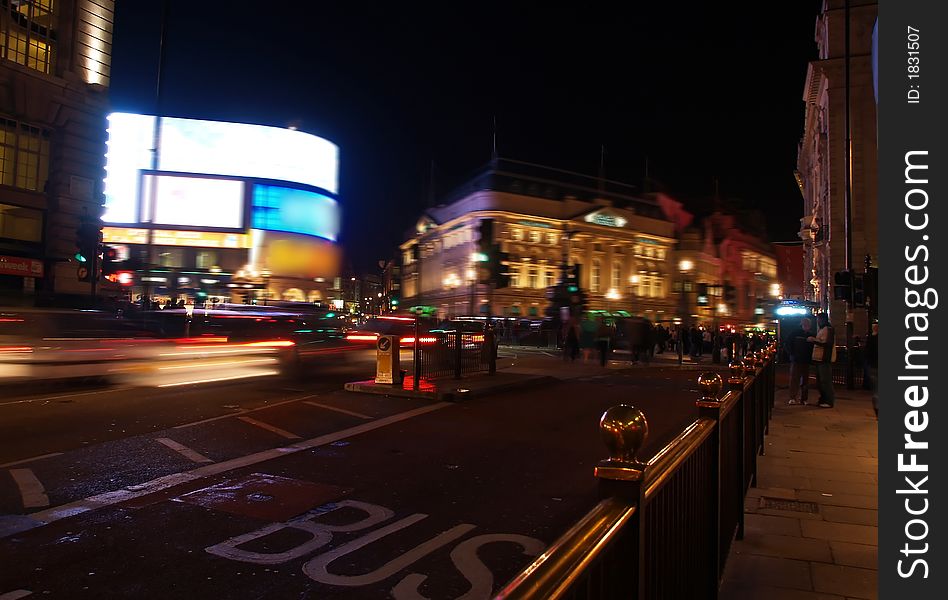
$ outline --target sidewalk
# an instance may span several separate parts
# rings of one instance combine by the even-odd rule
[[[870,392],[837,386],[835,409],[821,409],[814,406],[787,406],[788,391],[778,388],[773,418],[765,441],[766,455],[758,457],[758,484],[750,489],[745,505],[745,539],[733,542],[720,593],[721,600],[769,599],[778,600],[843,600],[848,598],[877,599],[878,477],[877,423],[872,410]],[[809,401],[815,402],[819,393],[811,389]]]

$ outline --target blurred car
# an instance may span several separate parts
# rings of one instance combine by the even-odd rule
[[[402,348],[414,346],[415,338],[415,319],[411,317],[382,316],[370,318],[364,323],[348,331],[345,337],[346,341],[355,344],[374,348],[378,338],[383,335],[397,335],[400,339],[400,344]],[[419,319],[420,342],[421,345],[434,344],[436,340],[431,336],[425,335],[433,329],[429,320]]]

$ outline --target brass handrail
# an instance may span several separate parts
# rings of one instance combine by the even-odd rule
[[[679,465],[687,459],[711,433],[716,424],[714,420],[706,418],[698,418],[680,433],[649,461],[645,472],[644,491],[643,498],[647,500],[652,496],[673,476]]]
[[[613,498],[609,498],[602,501],[555,542],[495,596],[495,600],[540,599],[556,600],[564,596],[589,565],[600,556],[635,513],[637,507]]]

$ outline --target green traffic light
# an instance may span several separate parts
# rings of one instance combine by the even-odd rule
[[[80,253],[75,253],[74,258],[79,262],[87,262],[87,259]]]
[[[574,285],[570,285],[569,287],[568,285],[568,291],[572,293],[575,292],[577,292],[579,288],[578,287]]]

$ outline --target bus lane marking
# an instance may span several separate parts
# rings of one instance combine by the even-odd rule
[[[353,416],[363,419],[369,420],[376,418],[356,412],[341,408],[319,403],[311,401],[305,401],[302,403],[312,406]]]
[[[249,417],[243,416],[239,416],[237,419],[264,429],[288,439],[301,439],[301,436],[295,434]]]
[[[9,471],[20,491],[24,508],[36,508],[49,506],[49,499],[42,484],[35,475],[31,469],[10,469]]]
[[[416,513],[373,530],[372,528],[394,518],[395,512],[388,508],[355,500],[326,504],[283,523],[271,523],[248,533],[239,535],[205,548],[207,553],[234,561],[263,565],[276,565],[311,556],[303,566],[303,571],[311,580],[331,586],[356,587],[376,584],[403,571],[408,571],[391,590],[394,600],[429,600],[419,591],[429,575],[409,571],[410,566],[435,551],[452,544],[476,528],[473,524],[459,524],[398,555],[374,570],[359,575],[342,575],[331,573],[329,568],[336,561],[348,557],[348,564],[353,564],[352,554],[399,531],[415,525],[428,518],[426,514]],[[492,594],[495,580],[494,575],[477,553],[483,546],[502,543],[515,545],[525,557],[536,557],[547,547],[542,541],[525,535],[500,533],[478,535],[459,542],[450,553],[450,561],[471,587],[458,600],[487,600]],[[293,529],[307,533],[309,538],[290,547],[278,544],[272,552],[258,552],[240,548],[245,545],[259,546],[258,542],[285,529]],[[356,508],[367,515],[352,522],[341,524],[322,523],[313,520],[343,508]],[[336,532],[365,532],[358,537],[325,552],[319,552],[322,548],[329,547]]]
[[[265,405],[252,409],[238,409],[232,413],[209,418],[180,425],[173,427],[175,429],[187,428],[219,420],[231,418],[241,414],[247,414],[299,401],[318,396],[320,394],[310,394],[310,395]]]
[[[206,457],[192,449],[185,446],[169,438],[156,438],[157,442],[171,449],[192,461],[198,463],[211,463],[215,461]]]
[[[295,453],[312,449],[378,429],[434,411],[455,405],[449,402],[440,402],[393,415],[290,445],[271,449],[225,461],[210,464],[191,470],[163,476],[144,483],[102,493],[69,503],[28,515],[42,526],[63,519],[110,506],[164,490],[168,488]]]

